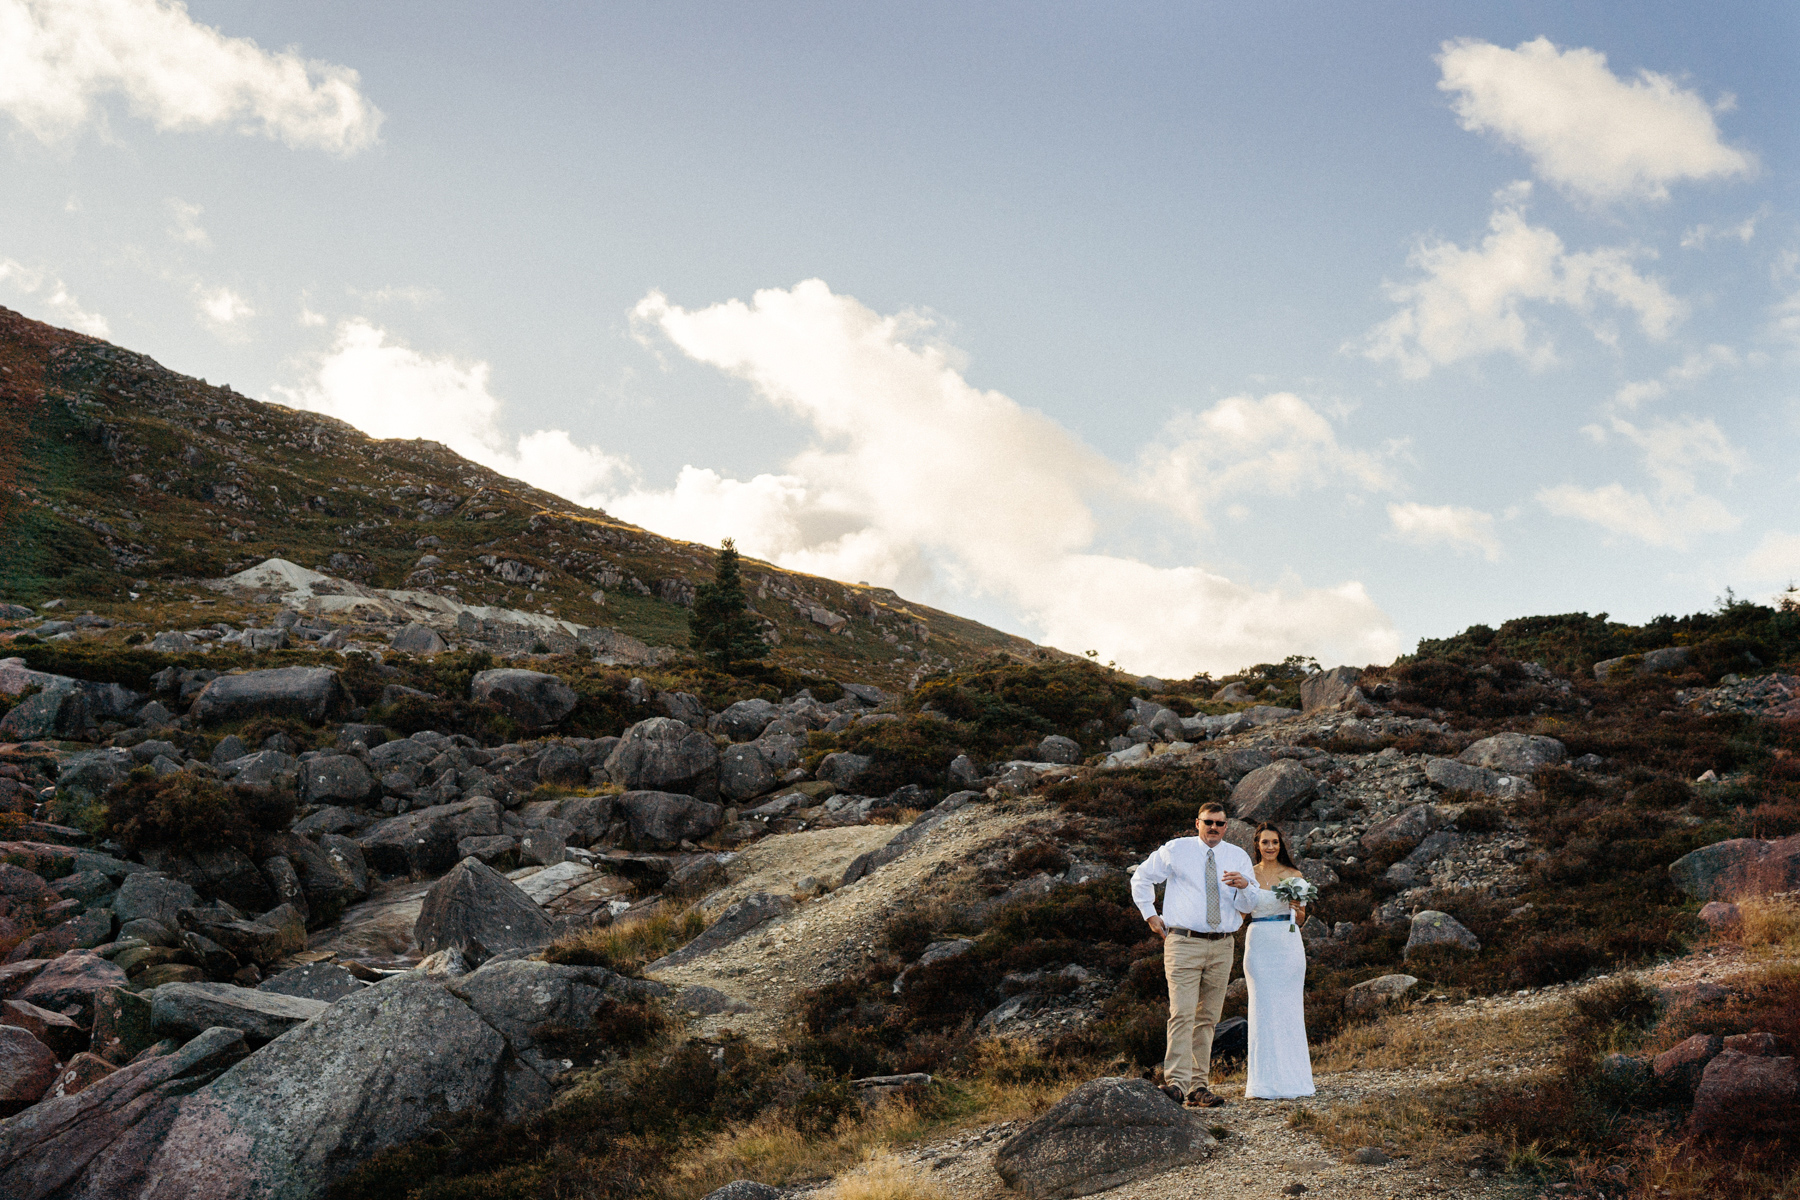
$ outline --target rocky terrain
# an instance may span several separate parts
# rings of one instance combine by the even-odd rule
[[[1792,1194],[1800,1035],[1800,606],[1744,604],[1634,627],[1579,613],[1475,627],[1384,667],[1260,664],[1223,679],[1136,679],[871,590],[746,565],[768,660],[725,673],[685,651],[685,612],[713,557],[496,477],[426,443],[385,443],[165,371],[129,352],[0,313],[0,410],[8,424],[0,615],[0,1194],[27,1198],[580,1196],[747,1200],[830,1191],[834,1196],[1145,1195],[1222,1186],[1233,1195],[1734,1197]],[[1237,843],[1274,821],[1322,894],[1304,928],[1318,1096],[1280,1105],[1241,1098],[1244,984],[1234,983],[1217,1045],[1228,1108],[1196,1116],[1152,1087],[1166,1007],[1161,955],[1126,892],[1133,866],[1218,799]]]

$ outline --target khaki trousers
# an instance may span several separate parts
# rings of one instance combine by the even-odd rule
[[[1186,1093],[1209,1082],[1213,1033],[1223,1007],[1234,956],[1233,938],[1203,939],[1170,934],[1163,942],[1164,963],[1170,1003],[1163,1071],[1165,1082],[1174,1084]]]

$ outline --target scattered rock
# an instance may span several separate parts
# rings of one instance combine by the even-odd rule
[[[765,1184],[748,1180],[736,1180],[710,1192],[703,1200],[781,1200],[787,1194],[781,1189]]]
[[[457,845],[463,838],[498,835],[500,807],[494,800],[479,797],[409,812],[377,824],[356,840],[370,866],[383,874],[436,875],[458,862]]]
[[[1352,1160],[1359,1165],[1374,1166],[1385,1165],[1393,1161],[1390,1155],[1378,1147],[1366,1146],[1358,1149],[1352,1154]]]
[[[903,969],[892,985],[892,991],[896,994],[901,993],[914,972],[938,962],[954,959],[966,954],[976,946],[972,939],[960,938],[930,943],[918,959]]]
[[[696,898],[725,886],[729,881],[725,865],[715,856],[703,856],[689,861],[673,872],[663,888],[665,894],[679,898]]]
[[[503,668],[478,672],[470,682],[471,696],[475,699],[494,703],[526,729],[544,729],[560,723],[575,708],[578,698],[574,690],[556,676],[518,668]]]
[[[740,701],[732,704],[708,720],[707,728],[711,731],[725,734],[733,743],[750,741],[759,737],[770,722],[780,717],[780,710],[768,701],[760,698]]]
[[[1700,910],[1698,918],[1708,929],[1717,934],[1724,934],[1736,929],[1741,925],[1741,914],[1737,904],[1719,901],[1709,901]]]
[[[95,993],[93,1006],[94,1018],[90,1046],[90,1050],[115,1065],[125,1065],[158,1040],[152,1031],[153,1005],[148,997],[114,986]]]
[[[1354,986],[1346,992],[1344,1003],[1346,1011],[1356,1015],[1393,1004],[1404,998],[1419,982],[1418,977],[1402,974],[1389,974]]]
[[[1429,804],[1417,804],[1372,825],[1359,841],[1365,853],[1372,853],[1388,847],[1417,842],[1436,830],[1450,823],[1448,818],[1434,806]]]
[[[834,784],[840,791],[853,792],[857,790],[872,767],[873,761],[870,756],[842,751],[837,751],[824,756],[815,772],[816,778]]]
[[[330,1003],[370,986],[339,963],[323,962],[296,967],[265,980],[256,987],[258,991],[276,993],[281,995]]]
[[[719,754],[718,790],[721,797],[728,802],[737,802],[763,795],[775,787],[779,781],[778,772],[758,744],[746,742],[730,746]]]
[[[88,1040],[86,1032],[67,1016],[18,1000],[0,1001],[0,1024],[21,1028],[50,1048],[59,1059],[66,1059],[83,1049]]]
[[[1792,1057],[1771,1057],[1725,1049],[1706,1065],[1695,1093],[1691,1127],[1697,1135],[1722,1134],[1737,1138],[1791,1138],[1800,1132],[1800,1064]]]
[[[72,1016],[78,1024],[86,1026],[92,1023],[96,994],[112,987],[123,987],[128,983],[125,973],[112,963],[87,950],[75,950],[50,961],[34,972],[26,985],[12,993],[10,997],[48,1010]]]
[[[549,943],[553,932],[551,919],[516,884],[476,859],[466,858],[427,891],[413,933],[419,948],[427,954],[456,947],[473,967],[506,950],[531,948]]]
[[[1038,744],[1036,750],[1038,761],[1060,764],[1075,764],[1081,762],[1082,754],[1080,744],[1074,740],[1065,736],[1053,734],[1045,737]]]
[[[375,782],[368,769],[358,758],[345,754],[327,754],[298,764],[299,799],[306,804],[331,804],[338,801],[361,802],[375,792]],[[319,832],[342,832],[341,828]]]
[[[1179,1166],[1203,1160],[1216,1144],[1199,1114],[1181,1108],[1147,1080],[1112,1077],[1085,1082],[999,1148],[994,1166],[1009,1188],[1045,1200],[1088,1195]]]
[[[1696,1034],[1653,1058],[1651,1066],[1652,1074],[1667,1087],[1682,1094],[1691,1095],[1698,1086],[1708,1064],[1723,1051],[1723,1038],[1713,1034]]]

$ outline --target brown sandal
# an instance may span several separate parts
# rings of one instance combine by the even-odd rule
[[[1225,1101],[1210,1091],[1208,1087],[1202,1086],[1195,1089],[1186,1096],[1185,1106],[1191,1108],[1214,1108],[1223,1106]]]

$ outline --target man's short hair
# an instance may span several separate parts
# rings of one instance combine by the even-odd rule
[[[1222,814],[1226,812],[1225,808],[1221,803],[1214,801],[1210,801],[1202,804],[1199,808],[1198,813],[1203,814],[1210,812],[1217,812]]]

